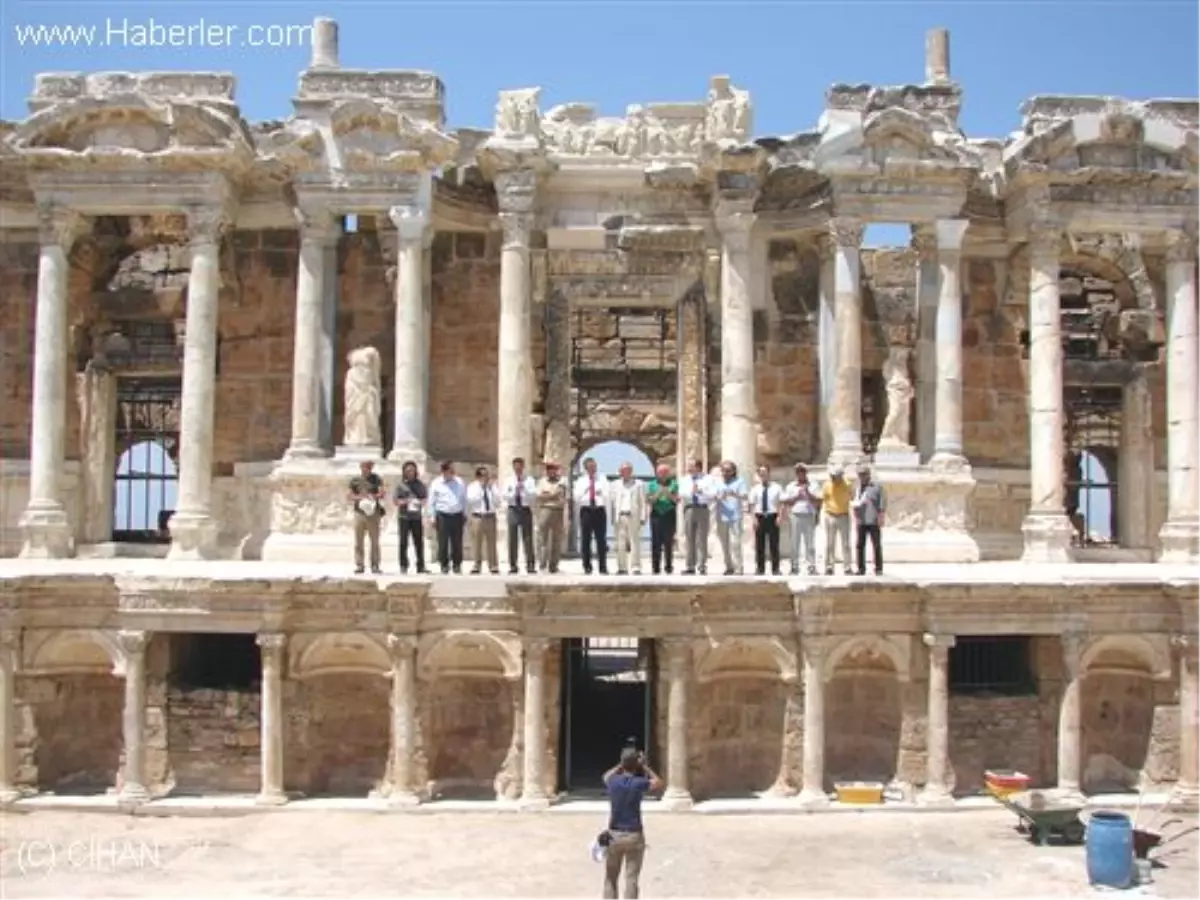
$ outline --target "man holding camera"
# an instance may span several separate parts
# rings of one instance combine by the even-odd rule
[[[617,882],[623,865],[625,870],[625,898],[639,898],[638,884],[646,847],[641,814],[642,800],[646,792],[662,790],[663,782],[646,763],[644,754],[631,745],[622,751],[620,762],[602,776],[610,802],[610,811],[603,897],[607,900],[616,900],[619,896]]]

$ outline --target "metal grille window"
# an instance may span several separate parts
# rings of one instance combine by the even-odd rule
[[[114,507],[113,540],[123,542],[164,543],[170,540],[167,524],[176,504],[178,481],[178,430],[181,384],[178,378],[164,379],[123,379],[118,382],[118,404],[116,444],[118,459],[114,482]]]
[[[1122,388],[1114,386],[1070,386],[1065,392],[1066,425],[1065,429],[1066,511],[1074,527],[1073,544],[1080,547],[1104,547],[1116,545],[1119,532],[1117,526],[1118,466],[1121,426]]]
[[[948,660],[950,693],[961,695],[986,694],[1025,695],[1036,693],[1036,680],[1033,672],[1031,639],[1023,636],[982,637],[976,636],[960,636],[949,652]]]

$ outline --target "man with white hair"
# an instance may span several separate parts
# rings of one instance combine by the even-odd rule
[[[633,475],[633,465],[629,462],[623,462],[619,469],[619,479],[611,485],[610,493],[616,545],[617,573],[621,575],[631,572],[636,575],[641,574],[641,545],[647,504],[644,483]]]

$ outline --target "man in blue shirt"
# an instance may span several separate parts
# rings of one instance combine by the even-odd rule
[[[623,864],[625,868],[625,898],[639,898],[638,882],[646,848],[641,815],[641,803],[646,792],[662,790],[663,782],[645,762],[643,754],[633,747],[627,747],[622,753],[620,763],[605,773],[603,777],[610,803],[610,816],[608,829],[611,839],[607,851],[603,897],[607,900],[615,900],[619,897],[617,883]]]

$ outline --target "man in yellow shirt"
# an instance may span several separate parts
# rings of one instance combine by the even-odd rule
[[[845,481],[843,468],[834,465],[829,472],[829,479],[822,488],[822,510],[825,526],[825,575],[833,575],[835,556],[835,539],[841,544],[843,570],[846,575],[852,574],[850,544],[850,509],[852,498],[851,486]]]

